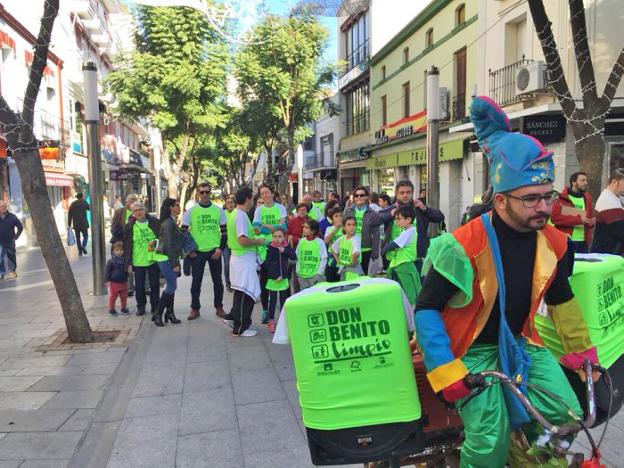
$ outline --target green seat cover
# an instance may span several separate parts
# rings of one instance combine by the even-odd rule
[[[583,261],[582,256],[576,259],[574,266],[574,272],[570,280],[571,287],[578,301],[589,330],[590,339],[597,349],[600,362],[605,367],[611,366],[624,352],[624,258],[617,256],[608,256],[592,255],[588,256],[602,261]],[[553,322],[548,315],[538,314],[535,321],[536,327],[546,346],[559,358],[564,354],[563,346],[555,330]]]
[[[312,290],[302,292],[290,298],[285,305],[285,309],[304,423],[309,429],[334,430],[372,425],[414,421],[420,418],[421,413],[408,339],[408,329],[400,286],[394,282],[359,284],[357,279],[348,282],[320,284]],[[357,285],[354,289],[331,292],[345,285]]]

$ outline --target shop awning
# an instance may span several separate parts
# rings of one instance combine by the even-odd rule
[[[60,173],[54,173],[44,172],[47,186],[62,187],[71,187],[74,185],[74,181],[73,177],[66,174]]]

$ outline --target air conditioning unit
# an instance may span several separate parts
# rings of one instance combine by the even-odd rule
[[[536,61],[520,67],[516,72],[515,81],[515,91],[517,96],[542,90],[546,87],[545,76],[546,66],[543,61]]]
[[[446,121],[450,119],[449,102],[449,92],[448,88],[444,87],[439,87],[440,95],[440,121]]]

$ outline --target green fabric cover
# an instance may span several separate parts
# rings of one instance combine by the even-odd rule
[[[577,258],[574,265],[574,272],[570,280],[570,284],[580,307],[588,328],[591,341],[597,348],[599,360],[603,366],[610,367],[624,352],[624,258],[616,256],[603,256],[601,262],[583,261]],[[548,315],[536,314],[535,324],[541,338],[558,359],[564,354],[563,347],[554,327],[553,321]]]
[[[266,285],[266,289],[270,291],[281,291],[285,290],[289,288],[289,279],[285,278],[278,282],[277,280],[273,279],[268,279]]]
[[[414,421],[420,418],[421,413],[408,339],[408,331],[400,286],[393,282],[369,284],[361,284],[355,289],[338,292],[327,291],[350,283],[359,284],[355,281],[339,283],[322,283],[316,286],[316,290],[292,296],[285,304],[285,309],[304,424],[313,429],[332,430],[379,424]]]
[[[425,260],[423,266],[422,275],[426,276],[430,268],[433,268],[453,284],[460,289],[451,299],[448,304],[450,307],[457,308],[464,307],[472,301],[472,295],[474,276],[474,271],[465,251],[453,235],[449,233],[445,233],[431,240],[430,246]]]
[[[405,263],[401,263],[395,267],[390,267],[387,273],[387,277],[398,282],[401,286],[411,305],[415,306],[417,298],[421,289],[421,285],[420,276],[413,262],[407,262]]]

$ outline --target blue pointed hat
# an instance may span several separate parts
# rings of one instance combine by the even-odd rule
[[[490,177],[494,192],[499,193],[530,185],[539,185],[554,181],[554,172],[553,153],[546,150],[540,142],[531,136],[512,132],[511,125],[509,119],[502,109],[490,98],[484,96],[474,97],[470,107],[470,115],[479,144],[486,156],[490,167]]]

